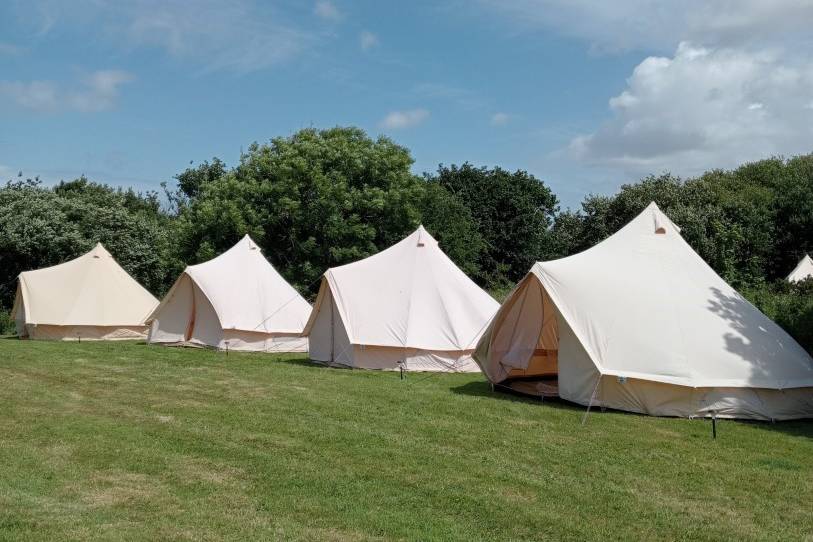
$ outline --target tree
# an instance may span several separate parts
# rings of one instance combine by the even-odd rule
[[[38,182],[22,183],[10,183],[0,191],[0,306],[10,308],[16,291],[16,278],[20,272],[58,264],[87,252],[98,242],[102,242],[123,267],[138,281],[157,295],[163,293],[171,267],[168,241],[170,224],[168,218],[160,213],[155,199],[97,184],[82,178],[68,183],[63,183],[52,189],[41,187]]]
[[[327,268],[364,258],[402,239],[420,223],[425,194],[424,182],[409,171],[413,162],[408,150],[383,137],[373,140],[360,129],[338,127],[326,130],[304,129],[289,137],[273,139],[269,144],[252,144],[242,157],[238,166],[214,179],[205,179],[199,183],[179,217],[181,256],[191,263],[207,259],[228,248],[247,232],[253,236],[269,259],[290,282],[304,291],[314,291],[318,279]],[[184,172],[179,178],[203,177],[199,167],[196,173]]]
[[[525,171],[509,172],[498,167],[491,169],[464,164],[460,166],[440,166],[435,174],[427,177],[428,182],[440,185],[469,208],[485,245],[478,258],[479,282],[489,288],[497,288],[517,281],[527,272],[535,261],[548,258],[556,253],[556,246],[551,234],[551,227],[558,208],[558,199],[545,184]]]

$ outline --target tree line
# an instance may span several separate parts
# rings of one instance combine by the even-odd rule
[[[339,127],[323,130],[307,129],[260,144],[252,144],[233,168],[216,158],[181,172],[162,194],[110,187],[81,178],[49,187],[21,175],[0,188],[0,314],[11,309],[19,272],[60,263],[86,252],[100,240],[127,271],[157,296],[163,295],[186,265],[205,261],[230,248],[244,233],[252,236],[281,274],[309,298],[316,292],[320,275],[328,268],[369,256],[403,238],[421,223],[437,238],[442,248],[474,281],[500,297],[529,270],[534,261],[558,258],[584,250],[612,234],[654,200],[679,225],[687,242],[724,278],[798,339],[809,351],[813,349],[813,284],[789,285],[782,280],[813,243],[813,155],[762,160],[731,170],[713,170],[686,180],[665,173],[622,186],[615,195],[587,195],[579,208],[562,210],[557,197],[543,181],[526,172],[462,165],[440,165],[435,172],[415,176],[410,151],[385,137],[372,138],[359,128]]]

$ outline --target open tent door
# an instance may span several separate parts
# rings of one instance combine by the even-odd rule
[[[491,342],[489,350],[489,358],[503,376],[501,384],[525,393],[546,396],[558,396],[558,366],[559,332],[555,308],[549,296],[540,282],[530,273],[520,284],[497,315],[492,326]]]

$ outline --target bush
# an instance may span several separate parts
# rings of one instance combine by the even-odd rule
[[[743,295],[790,334],[798,343],[813,355],[813,279],[808,279],[798,284],[791,284],[784,281],[780,281],[742,290]]]
[[[11,316],[11,312],[0,308],[0,336],[7,335],[12,335],[16,333],[15,323]]]

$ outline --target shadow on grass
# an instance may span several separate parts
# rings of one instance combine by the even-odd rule
[[[758,429],[762,430],[782,433],[791,436],[813,439],[813,419],[804,419],[802,420],[795,420],[781,421],[773,423],[764,421],[738,420],[731,420],[743,425],[751,426]]]
[[[509,388],[497,387],[492,391],[490,383],[485,381],[474,381],[450,389],[453,393],[478,397],[486,397],[513,402],[529,403],[553,408],[571,410],[585,410],[585,407],[557,398],[544,398],[544,400],[514,391]]]

